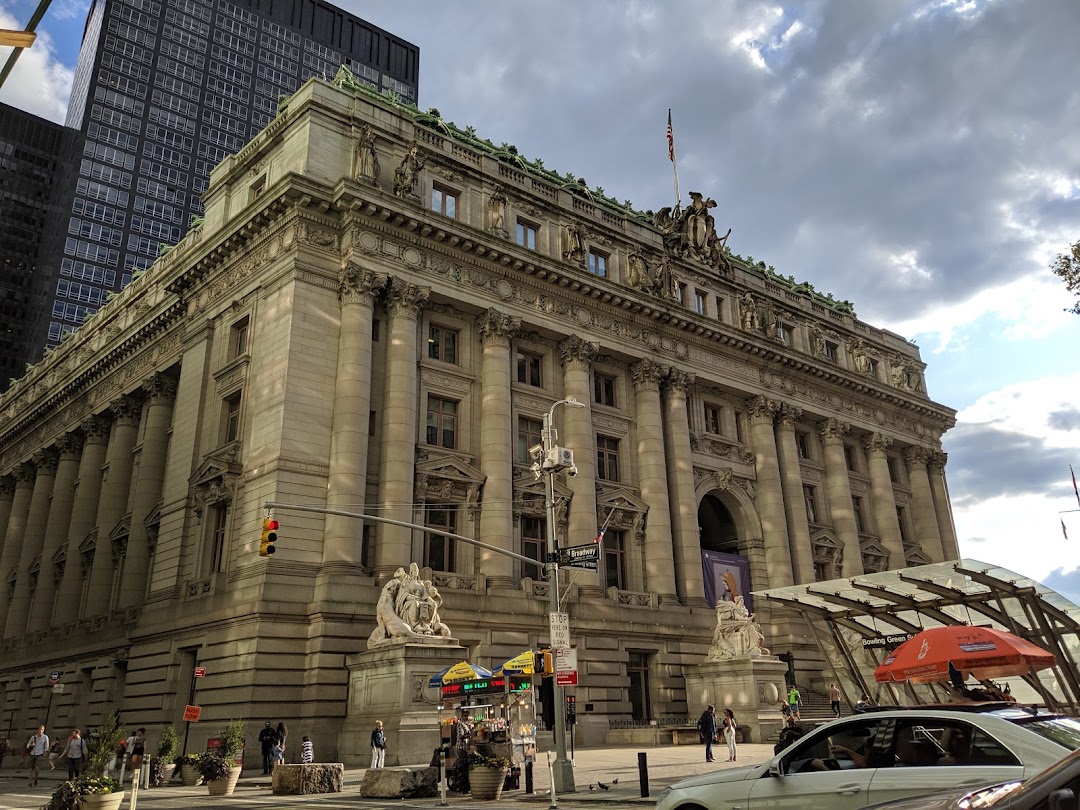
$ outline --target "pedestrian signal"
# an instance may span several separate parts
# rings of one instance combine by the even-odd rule
[[[276,550],[274,545],[278,537],[277,532],[279,526],[279,522],[271,518],[266,518],[263,520],[261,540],[259,552],[260,556],[267,557],[273,555]]]
[[[534,672],[538,675],[547,676],[551,676],[554,672],[552,656],[552,651],[546,649],[535,652]]]

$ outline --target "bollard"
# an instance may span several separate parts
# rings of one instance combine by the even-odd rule
[[[534,794],[533,769],[533,761],[530,759],[525,762],[525,793],[529,795]]]
[[[447,792],[448,776],[446,772],[446,748],[442,746],[434,750],[438,758],[439,779],[440,789],[440,800],[437,806],[442,807],[448,807]]]
[[[141,769],[137,767],[132,770],[132,777],[130,803],[130,810],[135,810],[137,803],[140,785],[141,783]]]
[[[550,801],[549,810],[557,810],[558,806],[555,784],[554,766],[551,759],[551,754],[550,750],[547,754],[547,761],[550,784]]]
[[[647,753],[643,752],[638,752],[638,762],[640,793],[641,797],[649,797],[649,784],[647,760]]]

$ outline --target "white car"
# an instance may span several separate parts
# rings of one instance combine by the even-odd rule
[[[1077,745],[1072,742],[1080,738],[1080,721],[1055,715],[1034,714],[1021,709],[980,712],[919,708],[878,711],[836,720],[811,731],[767,762],[751,767],[719,770],[676,783],[659,794],[657,810],[845,810],[949,788],[979,786],[1027,778],[1041,772]]]

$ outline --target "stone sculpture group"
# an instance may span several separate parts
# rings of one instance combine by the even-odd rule
[[[763,646],[764,637],[752,613],[747,610],[742,596],[738,596],[732,601],[720,600],[716,606],[717,624],[710,649],[706,657],[706,662],[712,662],[752,656],[768,656],[770,651]]]
[[[418,565],[412,562],[408,571],[399,567],[393,577],[383,588],[376,606],[377,626],[368,639],[368,649],[389,644],[421,639],[450,639],[450,629],[440,620],[439,611],[443,601],[437,589],[430,580],[421,580]]]

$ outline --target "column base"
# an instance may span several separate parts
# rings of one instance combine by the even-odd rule
[[[681,603],[685,606],[690,607],[709,608],[708,601],[703,597],[684,597]]]
[[[578,588],[578,594],[580,597],[595,598],[605,598],[606,594],[605,590],[597,586],[588,586],[580,585]]]
[[[682,603],[676,594],[658,594],[658,601],[661,606],[672,605],[680,606]]]
[[[486,577],[487,590],[520,590],[517,581],[512,577]]]

